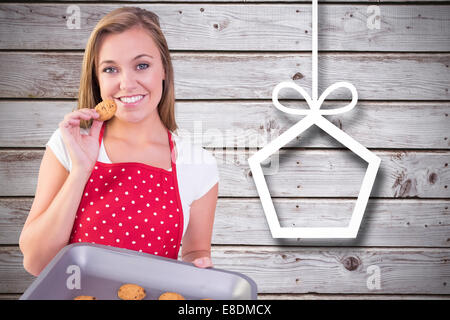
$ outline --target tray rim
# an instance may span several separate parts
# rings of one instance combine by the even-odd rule
[[[67,245],[60,250],[41,272],[21,296],[18,300],[28,300],[30,296],[34,291],[45,279],[50,273],[53,268],[64,255],[70,250],[76,247],[92,247],[115,252],[120,254],[144,257],[150,259],[162,260],[168,263],[172,263],[181,264],[200,269],[200,268],[194,266],[193,263],[163,257],[128,249],[109,246],[84,242],[79,243],[74,243]],[[206,269],[224,273],[232,274],[245,280],[248,282],[251,288],[251,300],[257,300],[257,283],[251,278],[243,273],[212,267]]]

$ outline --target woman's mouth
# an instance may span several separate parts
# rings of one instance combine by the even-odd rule
[[[143,100],[146,95],[134,95],[132,96],[126,96],[120,97],[116,100],[119,100],[123,105],[128,107],[137,105],[138,104]]]

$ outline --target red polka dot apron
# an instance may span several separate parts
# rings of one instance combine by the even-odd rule
[[[170,171],[141,163],[129,162],[108,164],[97,161],[84,190],[77,212],[69,242],[88,242],[129,249],[170,258],[177,259],[183,231],[183,213],[178,186],[175,161],[171,160],[172,170]],[[172,155],[174,150],[170,132],[168,129],[168,136]],[[99,143],[101,143],[105,127],[103,124],[99,138]]]

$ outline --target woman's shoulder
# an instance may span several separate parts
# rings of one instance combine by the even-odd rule
[[[52,138],[63,139],[61,131],[59,127],[57,127],[57,128],[53,133],[51,137]],[[89,133],[89,129],[81,128],[80,129],[80,133],[84,135],[90,134]]]
[[[51,147],[57,148],[61,150],[65,150],[65,145],[63,137],[60,128],[58,127],[52,134],[49,139],[46,145],[49,145]],[[89,129],[80,128],[80,134],[85,135],[89,134]]]
[[[65,145],[64,140],[59,126],[53,133],[46,144],[52,151],[56,157],[65,168],[69,171],[71,170],[71,161],[68,150]],[[80,131],[81,134],[88,134],[90,130],[81,128]]]

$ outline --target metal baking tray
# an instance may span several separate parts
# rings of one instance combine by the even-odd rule
[[[235,272],[213,268],[202,269],[194,266],[193,264],[130,250],[95,244],[83,243],[67,245],[58,253],[29,287],[20,298],[20,300],[71,300],[77,296],[84,295],[94,296],[99,300],[118,300],[117,292],[120,286],[127,283],[133,283],[142,286],[146,291],[146,296],[144,300],[156,300],[164,292],[175,292],[184,296],[187,300],[198,299],[229,300],[255,300],[257,296],[257,287],[255,282],[246,275]]]

